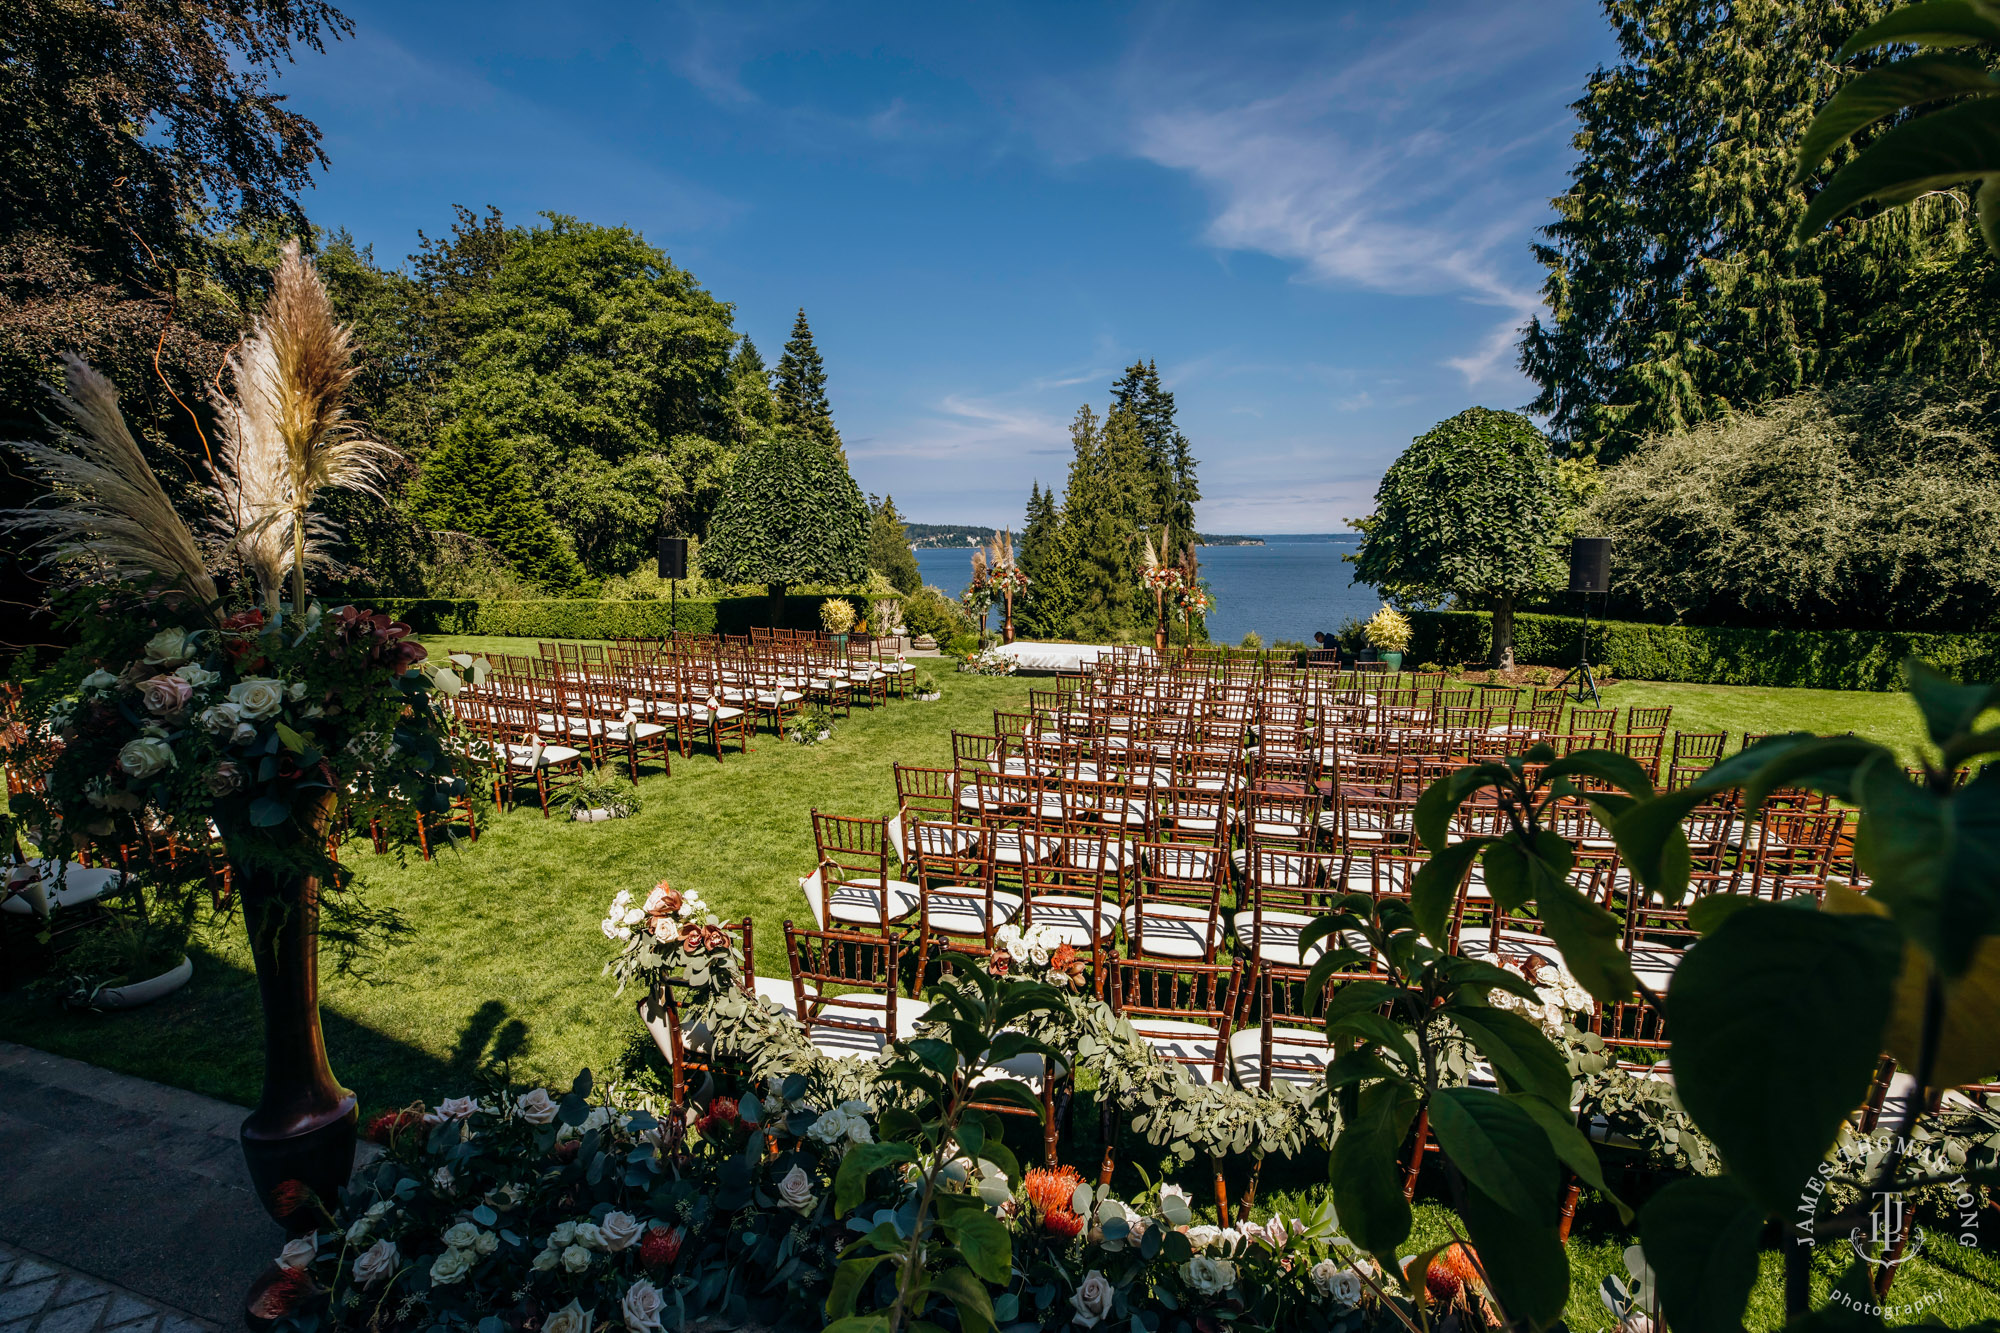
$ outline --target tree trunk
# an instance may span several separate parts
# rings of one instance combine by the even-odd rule
[[[1514,603],[1512,593],[1502,595],[1492,617],[1492,659],[1495,667],[1502,670],[1511,670],[1515,664],[1514,641]]]
[[[352,1170],[358,1115],[356,1096],[340,1085],[330,1069],[321,1026],[317,985],[317,879],[232,855],[232,878],[242,896],[263,1013],[265,1066],[261,1100],[241,1126],[241,1145],[260,1202],[288,1232],[295,1235],[325,1225]],[[333,802],[328,792],[306,820],[310,838],[322,836]],[[298,1195],[301,1184],[324,1204],[326,1215]]]
[[[771,583],[766,585],[769,595],[768,613],[771,628],[775,629],[784,627],[784,614],[787,584],[783,583]]]

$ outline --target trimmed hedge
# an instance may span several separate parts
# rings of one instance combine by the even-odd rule
[[[1899,691],[1904,687],[1903,662],[1917,655],[1960,682],[2000,681],[2000,634],[1960,634],[1866,630],[1830,631],[1707,627],[1591,620],[1588,659],[1617,677],[1655,681],[1882,691]],[[1412,612],[1416,636],[1404,662],[1464,663],[1489,659],[1492,648],[1489,612]],[[1515,653],[1519,662],[1564,667],[1575,665],[1581,618],[1535,614],[1515,615]]]
[[[366,604],[408,624],[419,634],[453,634],[573,640],[663,636],[670,632],[745,634],[751,627],[768,625],[769,598],[764,595],[713,599],[643,600],[546,599],[511,601],[439,599],[377,599]],[[843,595],[864,614],[873,615],[873,599],[859,594],[789,594],[785,600],[785,628],[820,629],[819,606],[834,596]]]

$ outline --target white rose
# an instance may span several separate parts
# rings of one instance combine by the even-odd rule
[[[230,737],[231,743],[242,746],[247,746],[257,741],[258,735],[255,725],[250,722],[246,721],[239,723],[234,727]]]
[[[214,684],[221,678],[219,673],[210,670],[196,663],[188,663],[178,668],[173,674],[186,682],[195,689],[202,689]]]
[[[1365,1288],[1361,1274],[1357,1269],[1350,1267],[1341,1269],[1335,1274],[1328,1287],[1327,1293],[1329,1300],[1341,1309],[1352,1309],[1360,1304]]]
[[[97,669],[85,676],[80,683],[80,689],[87,691],[96,691],[109,690],[117,684],[117,676],[102,669]]]
[[[307,1270],[316,1257],[318,1249],[317,1232],[289,1241],[283,1248],[276,1262],[282,1267],[295,1270]]]
[[[593,1313],[585,1310],[574,1298],[570,1303],[547,1317],[542,1326],[542,1333],[591,1333],[594,1320]]]
[[[158,632],[147,641],[142,654],[144,662],[154,665],[171,666],[186,661],[189,655],[187,650],[188,630],[177,628],[168,628]]]
[[[1205,1250],[1215,1245],[1222,1237],[1221,1229],[1212,1225],[1201,1224],[1189,1227],[1186,1233],[1190,1245],[1197,1251]]]
[[[473,1223],[461,1221],[444,1231],[441,1238],[447,1246],[460,1249],[470,1249],[477,1240],[479,1230]]]
[[[813,1180],[800,1166],[795,1164],[778,1183],[777,1192],[780,1204],[804,1216],[809,1214],[818,1202],[812,1191]]]
[[[1087,1329],[1094,1327],[1110,1315],[1115,1295],[1115,1289],[1102,1273],[1094,1269],[1086,1273],[1071,1299],[1075,1312],[1072,1322]]]
[[[1204,1255],[1197,1254],[1181,1267],[1181,1276],[1188,1286],[1198,1294],[1206,1296],[1217,1295],[1233,1286],[1237,1279],[1237,1266],[1227,1259],[1212,1259]]]
[[[355,1259],[352,1269],[352,1275],[355,1282],[363,1286],[371,1286],[389,1276],[395,1269],[398,1258],[397,1248],[394,1242],[386,1239],[377,1241]]]
[[[367,1216],[363,1216],[355,1220],[345,1232],[344,1237],[347,1244],[352,1245],[358,1244],[366,1238],[372,1228],[374,1218]]]
[[[237,705],[243,717],[254,720],[259,720],[270,717],[277,713],[285,701],[285,687],[283,682],[269,677],[250,677],[239,681],[228,690],[228,699]]]
[[[435,1109],[426,1116],[426,1120],[432,1123],[441,1123],[449,1121],[462,1121],[470,1118],[477,1108],[474,1100],[468,1097],[445,1098]]]
[[[590,1252],[581,1245],[572,1244],[563,1250],[561,1258],[564,1268],[571,1273],[582,1273],[589,1266],[591,1259]]]
[[[454,1178],[449,1168],[441,1166],[434,1171],[432,1178],[432,1185],[438,1190],[448,1192],[453,1188]]]
[[[520,1117],[532,1124],[541,1125],[549,1124],[555,1119],[559,1109],[556,1102],[544,1088],[536,1088],[519,1098],[515,1108]]]
[[[595,1223],[578,1223],[574,1231],[574,1243],[595,1251],[608,1249],[602,1230]]]
[[[499,1246],[499,1237],[491,1231],[480,1231],[473,1245],[473,1249],[476,1254],[483,1256],[487,1256],[496,1252]]]
[[[628,1288],[621,1302],[621,1312],[627,1327],[633,1333],[659,1333],[664,1302],[663,1296],[659,1289],[647,1279],[641,1278]]]
[[[435,1259],[430,1269],[430,1277],[433,1285],[450,1285],[463,1280],[469,1272],[472,1264],[472,1257],[462,1249],[448,1248]]]
[[[664,944],[676,943],[680,935],[680,926],[674,918],[662,915],[653,925],[652,934],[657,941]]]
[[[233,732],[241,720],[240,711],[236,705],[228,703],[220,703],[201,710],[195,717],[196,723],[212,734],[221,735]]]
[[[119,751],[117,761],[119,769],[130,778],[144,778],[152,776],[175,764],[172,746],[164,740],[152,737],[142,737],[128,742]]]
[[[295,702],[305,697],[307,686],[302,682],[292,682],[285,687],[286,699]]]
[[[543,1272],[551,1270],[560,1262],[558,1252],[552,1248],[546,1248],[536,1254],[531,1263],[531,1267],[534,1271]]]
[[[623,1211],[613,1211],[607,1214],[599,1226],[605,1246],[611,1252],[620,1252],[628,1248],[642,1237],[645,1229],[644,1225]]]
[[[572,1243],[577,1225],[573,1222],[564,1222],[552,1229],[548,1244],[559,1249]]]

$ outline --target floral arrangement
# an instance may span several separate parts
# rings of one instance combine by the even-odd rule
[[[543,1333],[663,1333],[703,1317],[784,1324],[824,1305],[838,1260],[862,1226],[896,1225],[915,1188],[907,1171],[874,1172],[858,1205],[838,1208],[835,1187],[847,1157],[875,1141],[876,1110],[865,1100],[830,1101],[801,1076],[768,1082],[760,1094],[716,1098],[679,1121],[621,1090],[596,1098],[588,1071],[567,1090],[503,1087],[376,1115],[367,1133],[384,1151],[337,1200],[297,1200],[317,1225],[278,1254],[279,1279],[265,1290],[256,1313],[290,1330],[464,1327],[538,1328]],[[1343,1235],[1329,1206],[1309,1216],[1242,1220],[1228,1229],[1198,1221],[1189,1193],[1169,1183],[1129,1200],[1082,1181],[1072,1167],[1025,1169],[1017,1182],[982,1149],[948,1168],[944,1189],[981,1207],[1013,1236],[1014,1272],[992,1300],[997,1323],[1050,1330],[1124,1327],[1142,1309],[1174,1326],[1358,1330],[1394,1324],[1409,1307]]]
[[[1059,931],[1045,925],[1032,925],[1024,929],[1010,922],[996,928],[994,948],[990,951],[988,968],[995,976],[1038,974],[1034,977],[1060,989],[1074,988],[1080,994],[1089,984],[1087,960],[1071,945],[1061,940]]]
[[[1014,674],[1019,664],[1012,656],[1001,652],[995,647],[966,657],[959,663],[958,672],[991,676],[1002,676]]]
[[[241,611],[210,626],[185,602],[106,597],[68,666],[79,675],[56,671],[41,701],[43,728],[18,746],[47,760],[48,782],[31,819],[44,846],[132,840],[140,827],[164,827],[206,844],[210,820],[228,832],[274,828],[296,821],[319,828],[337,794],[350,791],[386,800],[414,793],[420,810],[442,810],[462,790],[443,742],[449,724],[434,695],[456,693],[461,682],[450,667],[430,667],[406,624],[349,605],[327,612],[315,603],[301,620],[271,620],[261,608]]]
[[[1369,645],[1380,651],[1399,652],[1406,651],[1413,639],[1414,629],[1408,617],[1394,608],[1384,605],[1363,627],[1363,633]]]
[[[1173,594],[1180,592],[1185,586],[1181,570],[1175,565],[1146,566],[1140,573],[1145,587],[1156,594],[1164,593]]]
[[[1524,976],[1533,986],[1536,998],[1532,1000],[1511,991],[1496,990],[1490,999],[1494,1008],[1517,1012],[1537,1023],[1552,1039],[1561,1042],[1576,1034],[1575,1018],[1593,1012],[1595,1000],[1561,962],[1534,955],[1521,959],[1504,955],[1498,960],[1501,965]]]
[[[1207,589],[1197,585],[1182,590],[1179,595],[1178,604],[1184,616],[1193,617],[1203,617],[1212,609],[1213,601]]]
[[[701,964],[703,985],[707,982],[706,966],[710,956],[731,949],[729,936],[697,891],[680,892],[663,879],[651,888],[643,902],[635,904],[631,891],[620,889],[609,903],[599,927],[606,938],[619,946],[617,954],[605,964],[604,974],[615,977],[621,994],[627,985],[638,985],[650,996],[665,984],[683,979],[691,961]]]

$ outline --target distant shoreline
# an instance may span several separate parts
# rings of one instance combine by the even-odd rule
[[[934,549],[950,549],[969,550],[990,540],[998,530],[974,525],[949,525],[906,523],[913,550]],[[1358,532],[1336,533],[1266,534],[1261,535],[1196,533],[1196,545],[1204,547],[1258,547],[1287,544],[1354,541],[1359,539]]]

